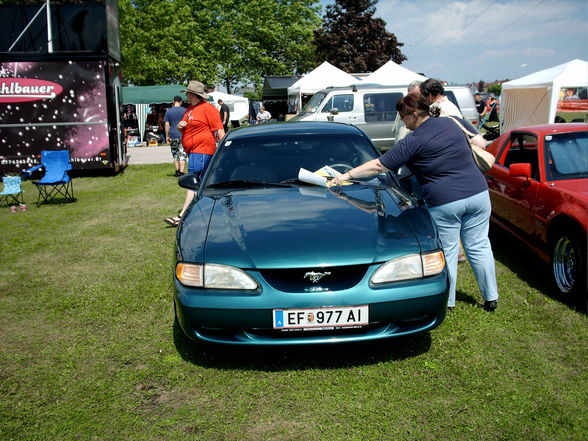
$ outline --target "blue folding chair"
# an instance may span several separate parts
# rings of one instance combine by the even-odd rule
[[[0,195],[0,205],[24,205],[24,202],[21,185],[21,177],[17,176],[7,176],[2,178],[3,184],[3,189]]]
[[[54,151],[44,150],[41,153],[41,163],[22,172],[26,176],[30,176],[35,171],[41,168],[45,168],[45,175],[38,181],[33,181],[39,192],[37,207],[42,203],[49,203],[53,201],[70,202],[75,202],[74,198],[73,183],[68,173],[72,168],[70,161],[70,154],[68,150],[58,150]]]

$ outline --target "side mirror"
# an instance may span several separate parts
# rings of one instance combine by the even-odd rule
[[[527,179],[531,178],[531,163],[514,163],[509,166],[509,173],[511,177],[524,177]]]
[[[178,185],[183,188],[196,191],[199,187],[199,180],[198,175],[194,174],[188,174],[183,176],[178,179]]]
[[[330,111],[331,115],[333,115],[333,116],[338,114],[339,112],[338,108],[334,107],[336,108],[332,108]]]

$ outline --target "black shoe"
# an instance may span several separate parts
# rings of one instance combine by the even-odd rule
[[[484,306],[484,310],[487,311],[492,312],[496,310],[497,306],[497,301],[495,300],[493,301],[485,301]]]
[[[175,173],[175,177],[176,177],[180,176],[179,172],[180,174],[179,170],[176,170]]]

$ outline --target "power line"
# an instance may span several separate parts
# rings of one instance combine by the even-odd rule
[[[511,26],[516,22],[527,15],[535,9],[544,2],[546,1],[544,0],[540,0],[539,2],[518,17],[515,18],[515,19],[505,26],[497,31],[497,35],[503,31]],[[470,49],[463,53],[459,56],[449,61],[449,63],[453,63],[458,60],[462,58],[478,48],[473,48],[475,49]],[[469,71],[465,76],[470,75]]]
[[[490,4],[488,4],[486,8],[483,10],[477,15],[468,21],[461,29],[462,32],[478,18],[483,14],[492,6],[496,3],[496,0],[492,0]],[[417,44],[417,46],[427,40],[437,29],[437,27],[433,27],[433,30],[422,40]],[[437,52],[438,48],[436,48],[424,58],[428,58],[436,52]],[[422,57],[416,59],[419,61]],[[470,0],[471,1],[467,3],[469,4],[472,1]]]

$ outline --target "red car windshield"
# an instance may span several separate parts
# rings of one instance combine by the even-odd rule
[[[547,135],[545,138],[545,155],[547,163],[546,171],[548,180],[556,180],[571,179],[588,178],[588,130],[581,132],[571,132]]]

